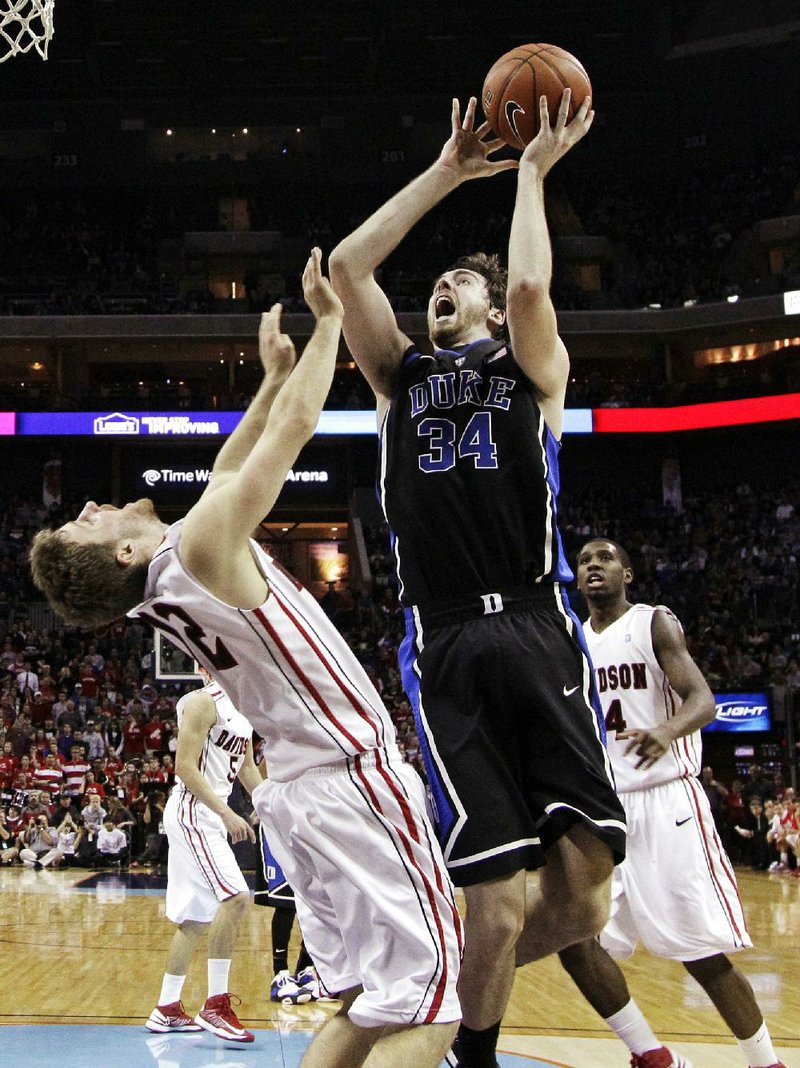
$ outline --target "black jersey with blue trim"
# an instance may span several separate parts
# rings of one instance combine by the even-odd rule
[[[431,357],[412,346],[404,354],[397,386],[382,427],[378,493],[392,534],[402,602],[407,606],[548,582],[572,580],[557,525],[558,463],[559,444],[547,426],[531,385],[505,343],[487,338],[452,350],[437,350]]]

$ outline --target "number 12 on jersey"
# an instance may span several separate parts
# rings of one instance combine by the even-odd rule
[[[497,469],[497,447],[492,435],[491,412],[479,411],[473,414],[456,445],[457,427],[453,421],[442,418],[429,417],[421,420],[417,427],[418,437],[428,439],[429,451],[419,455],[419,469],[426,473],[445,471],[452,469],[458,459],[472,459],[475,469]]]

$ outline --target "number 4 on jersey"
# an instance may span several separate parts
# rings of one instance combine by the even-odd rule
[[[605,719],[606,732],[618,732],[626,730],[627,725],[623,715],[621,701],[618,697],[610,703]]]

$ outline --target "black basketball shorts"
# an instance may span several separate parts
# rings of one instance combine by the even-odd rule
[[[415,711],[417,731],[428,777],[437,830],[451,877],[456,885],[470,885],[545,864],[545,851],[576,822],[582,822],[609,845],[618,863],[625,855],[625,821],[604,744],[604,728],[581,627],[559,585],[539,589],[493,593],[427,610],[414,607],[406,611],[407,631],[399,656],[404,684]]]

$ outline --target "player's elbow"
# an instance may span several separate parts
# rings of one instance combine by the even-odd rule
[[[716,717],[716,704],[712,694],[710,701],[704,702],[703,713],[703,721],[701,726],[705,726],[713,721]]]
[[[350,237],[342,240],[332,251],[329,258],[329,272],[331,284],[337,293],[345,291],[364,278],[372,276],[373,268],[372,264],[365,261],[356,248]]]
[[[507,294],[507,313],[510,319],[517,313],[526,313],[538,302],[544,299],[549,299],[550,281],[551,276],[533,272],[529,272],[509,282]]]
[[[305,445],[313,436],[320,417],[320,408],[318,404],[308,401],[302,396],[298,396],[282,406],[279,417],[276,421],[275,429],[279,440],[292,442],[297,445],[298,449]]]

